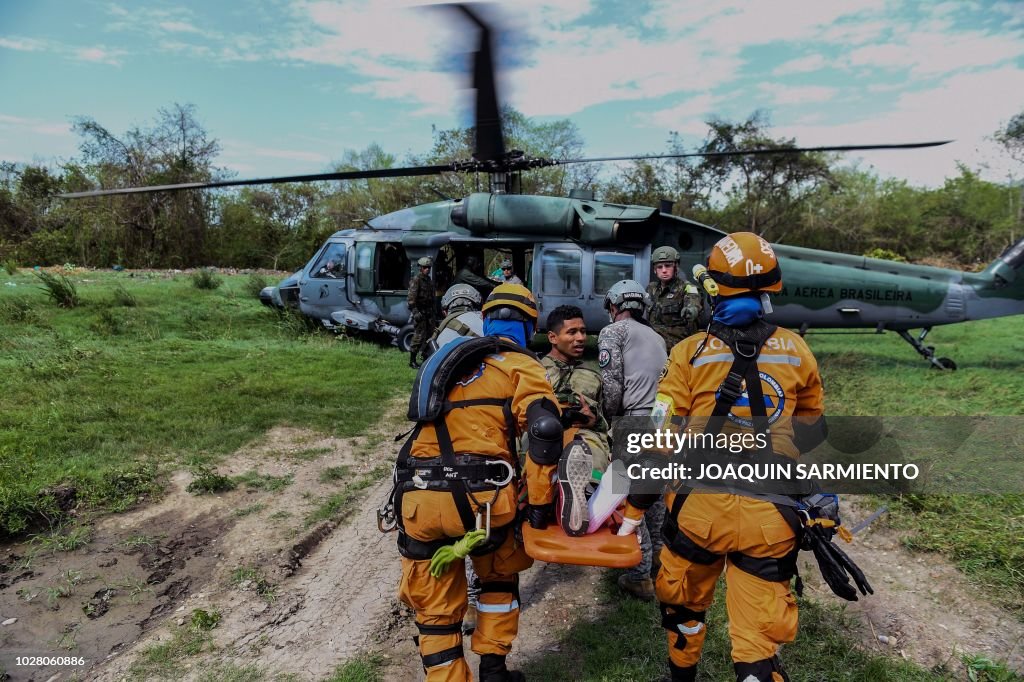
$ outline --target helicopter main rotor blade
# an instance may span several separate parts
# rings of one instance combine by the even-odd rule
[[[433,175],[456,170],[452,165],[434,165],[428,166],[332,172],[279,177],[201,182],[97,190],[60,194],[56,196],[67,199],[112,195],[134,194],[229,187],[237,186],[333,180],[346,180],[420,176]]]
[[[673,154],[611,157],[601,157],[561,160],[555,162],[560,165],[576,163],[668,159],[677,158],[745,156],[781,154],[791,154],[809,152],[833,152],[867,150],[912,149],[939,146],[953,142],[951,140],[914,143],[828,146],[810,147],[781,147],[709,152],[697,152]]]
[[[473,54],[473,86],[476,90],[475,111],[475,137],[473,158],[479,161],[492,161],[504,158],[505,152],[500,107],[498,98],[491,42],[492,31],[489,25],[475,11],[465,4],[456,4],[452,6],[461,11],[479,29],[479,41],[477,49]]]

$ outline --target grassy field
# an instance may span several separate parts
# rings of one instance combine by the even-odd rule
[[[1024,317],[1020,316],[936,328],[927,339],[941,356],[953,357],[960,368],[955,372],[932,370],[904,341],[894,334],[870,335],[810,334],[806,338],[819,361],[825,387],[827,413],[835,415],[1018,415],[1024,415]],[[1013,610],[1024,619],[1024,494],[1003,495],[918,495],[889,500],[891,514],[881,522],[911,531],[905,544],[915,550],[940,552],[952,560],[978,586],[995,601]],[[999,476],[1001,472],[992,470],[990,476]]]
[[[93,508],[117,510],[158,489],[158,477],[167,467],[198,466],[233,451],[278,424],[306,427],[341,436],[357,436],[378,419],[378,407],[397,392],[407,390],[413,375],[401,354],[375,344],[304,332],[303,325],[262,306],[251,294],[252,283],[244,276],[225,277],[218,289],[196,289],[190,277],[78,271],[69,277],[77,286],[82,303],[71,310],[55,306],[28,270],[6,279],[18,286],[0,286],[0,373],[4,378],[0,399],[0,538],[61,520],[59,510],[70,492]]]
[[[667,644],[657,605],[622,597],[615,585],[615,575],[609,573],[599,588],[598,603],[608,607],[600,621],[581,620],[562,633],[558,651],[533,660],[524,670],[528,679],[608,681],[641,681],[661,679],[666,670]],[[863,651],[851,644],[849,617],[840,609],[800,600],[800,633],[797,641],[784,648],[784,660],[793,682],[917,682],[958,679],[945,666],[926,671],[912,664]],[[698,672],[699,682],[716,682],[733,678],[723,590],[721,583],[715,601],[708,613],[707,635]]]
[[[386,399],[408,390],[413,374],[402,354],[381,346],[306,332],[303,325],[261,306],[252,294],[257,284],[242,276],[225,277],[216,289],[198,289],[186,275],[73,272],[81,303],[70,310],[54,305],[29,271],[5,279],[18,286],[0,286],[0,468],[0,537],[23,534],[62,520],[60,508],[73,498],[94,511],[126,509],[141,497],[159,494],[162,479],[171,468],[208,466],[277,425],[292,425],[343,436],[358,435],[377,420]],[[1019,415],[1024,413],[1024,316],[937,329],[928,340],[961,366],[958,372],[933,371],[896,335],[809,335],[807,339],[820,361],[830,415]],[[943,552],[997,600],[1024,613],[1024,496],[976,497],[947,495],[897,499],[888,522],[910,530],[908,545],[915,550]],[[663,670],[664,642],[655,607],[619,598],[609,582],[599,597],[618,606],[598,623],[580,622],[565,633],[560,653],[539,659],[530,669],[535,675],[583,679],[648,679]],[[806,680],[918,680],[950,677],[949,670],[926,671],[890,659],[871,656],[850,645],[842,611],[806,603],[802,608],[801,640],[786,650],[786,661]],[[722,679],[728,672],[728,651],[720,599],[711,616],[704,679]],[[373,665],[339,671],[339,679],[374,679]]]

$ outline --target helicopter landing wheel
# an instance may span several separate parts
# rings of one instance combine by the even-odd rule
[[[414,334],[414,327],[411,325],[405,325],[400,331],[396,339],[396,344],[400,351],[404,353],[410,353],[412,346],[412,338]]]
[[[955,371],[957,367],[956,363],[951,359],[947,357],[940,357],[935,360],[936,365],[932,365],[940,369],[946,369]]]

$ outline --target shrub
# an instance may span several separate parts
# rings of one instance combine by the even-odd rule
[[[55,275],[46,271],[40,271],[35,273],[42,283],[42,287],[47,294],[59,307],[66,308],[76,308],[81,302],[75,285],[64,275]]]
[[[194,494],[200,494],[224,492],[234,489],[236,485],[232,479],[217,472],[207,465],[198,465],[193,468],[194,480],[187,486],[187,491]]]
[[[193,630],[202,631],[209,631],[218,625],[221,619],[220,613],[216,611],[208,611],[201,609],[193,609],[191,616],[190,626]]]
[[[206,268],[202,268],[194,271],[191,275],[192,282],[195,287],[202,290],[213,290],[219,288],[223,283],[223,279],[217,275],[213,269]]]
[[[24,298],[11,298],[0,300],[0,320],[10,323],[29,323],[38,321],[38,315],[36,311],[29,300]]]
[[[125,288],[122,283],[118,283],[113,292],[113,300],[115,305],[126,307],[136,307],[138,302],[135,296]]]
[[[9,276],[14,276],[17,274],[19,270],[17,262],[12,258],[3,261],[3,266]]]
[[[125,319],[111,309],[105,308],[99,311],[98,316],[90,326],[91,330],[100,335],[107,336],[114,336],[119,335],[125,332],[127,327]]]
[[[248,278],[245,285],[245,292],[254,298],[259,298],[260,292],[269,285],[268,280],[262,275],[253,272]]]
[[[908,262],[905,257],[894,251],[887,249],[877,247],[863,254],[865,256],[871,258],[886,260],[897,262]]]

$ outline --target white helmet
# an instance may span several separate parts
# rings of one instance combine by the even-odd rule
[[[479,310],[482,300],[480,293],[473,287],[467,284],[455,284],[447,290],[441,299],[441,304],[442,308],[447,309],[457,305],[470,306],[475,310]],[[462,303],[458,303],[461,299]]]

